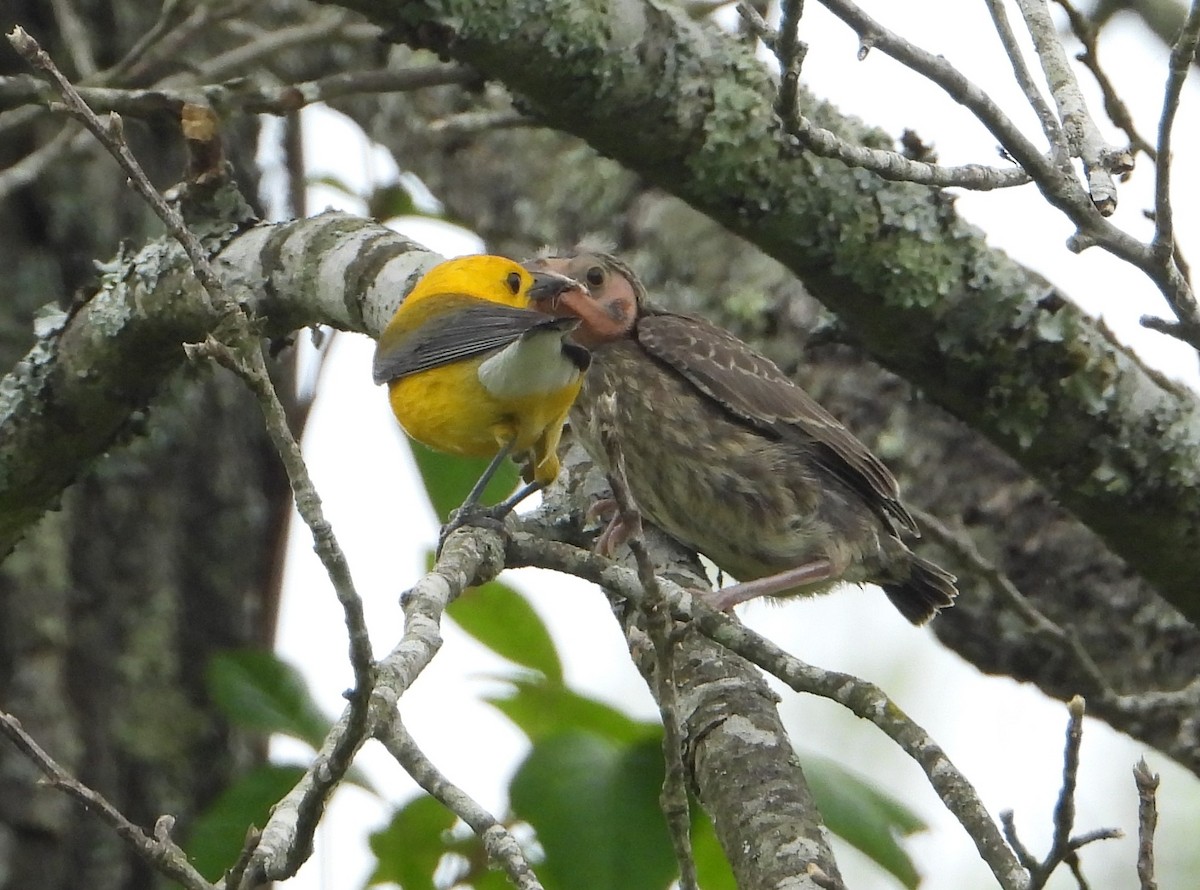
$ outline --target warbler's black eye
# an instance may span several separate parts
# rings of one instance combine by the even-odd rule
[[[506,280],[506,285],[515,296],[519,292],[522,284],[522,279],[519,273],[515,272],[508,273]]]
[[[591,287],[597,287],[603,284],[605,279],[605,274],[603,268],[599,266],[594,266],[589,268],[586,274],[586,282]]]

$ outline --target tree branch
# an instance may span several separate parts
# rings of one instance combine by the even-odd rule
[[[449,537],[434,568],[400,598],[405,616],[404,634],[389,654],[378,663],[365,726],[353,723],[354,705],[347,707],[326,738],[317,756],[297,785],[274,806],[236,890],[251,890],[265,881],[280,881],[292,877],[312,852],[313,837],[328,800],[364,741],[372,735],[390,739],[399,699],[441,648],[440,621],[446,606],[468,587],[491,580],[503,567],[503,542],[499,533],[486,529],[463,528]]]
[[[1116,187],[1112,172],[1126,172],[1132,168],[1132,160],[1127,153],[1111,148],[1106,144],[1089,112],[1050,15],[1046,0],[1017,0],[1055,103],[1072,156],[1081,158],[1088,181],[1091,199],[1102,216],[1108,216],[1115,212],[1117,204]]]
[[[1135,766],[1133,772],[1139,800],[1139,821],[1137,870],[1140,890],[1157,890],[1154,860],[1154,838],[1157,822],[1156,792],[1160,781],[1158,774],[1152,773],[1143,757]]]
[[[392,713],[390,721],[381,719],[375,730],[375,736],[398,762],[424,790],[464,821],[480,838],[492,861],[500,865],[518,890],[542,890],[542,886],[516,839],[498,820],[462,790],[447,779],[419,748],[404,726],[399,713]]]
[[[813,694],[839,702],[857,716],[872,722],[920,765],[946,807],[959,820],[1002,887],[1008,890],[1024,890],[1028,878],[968,781],[933,740],[895,705],[877,686],[854,677],[805,664],[748,629],[732,617],[712,610],[700,603],[694,593],[660,578],[659,582],[670,603],[675,619],[699,630],[702,634],[769,672],[796,691]],[[634,603],[643,599],[642,584],[637,574],[583,549],[518,534],[509,546],[509,561],[516,565],[534,565],[566,572],[592,581]]]
[[[80,86],[77,92],[87,104],[96,109],[130,115],[178,114],[184,103],[206,104],[223,112],[286,114],[311,104],[357,95],[399,92],[451,84],[469,84],[479,76],[464,66],[423,65],[404,69],[375,69],[338,73],[313,81],[279,85],[244,78],[220,83],[142,88],[122,88],[98,86]],[[52,102],[57,93],[45,83],[26,75],[0,77],[0,110]]]
[[[50,785],[72,797],[106,823],[152,867],[189,890],[212,890],[212,886],[191,865],[185,852],[170,839],[169,833],[174,821],[168,816],[160,817],[151,838],[140,828],[132,823],[103,796],[77,781],[52,758],[23,730],[19,721],[11,715],[0,711],[0,731],[46,775]]]
[[[1085,705],[1082,697],[1076,696],[1068,705],[1069,719],[1064,758],[1063,781],[1053,818],[1054,831],[1051,847],[1044,860],[1039,862],[1018,839],[1012,811],[1006,811],[1000,815],[1006,836],[1031,876],[1029,890],[1041,890],[1059,865],[1066,863],[1079,881],[1081,889],[1086,887],[1079,869],[1077,850],[1094,841],[1122,837],[1122,832],[1117,829],[1102,829],[1071,837],[1075,814],[1075,799]]]

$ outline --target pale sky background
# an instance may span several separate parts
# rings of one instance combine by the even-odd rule
[[[992,814],[1013,808],[1025,844],[1040,854],[1048,847],[1053,806],[1060,787],[1066,709],[1029,686],[983,676],[891,609],[877,590],[846,587],[829,597],[781,605],[752,603],[738,611],[745,622],[806,661],[876,681],[937,740],[975,785]],[[400,594],[418,578],[438,529],[384,395],[369,379],[373,343],[361,336],[337,335],[304,442],[311,472],[358,584],[377,654],[387,653],[401,634]],[[1140,272],[1094,249],[1078,256],[1064,249],[1071,225],[1029,188],[961,195],[957,209],[988,232],[989,241],[1052,279],[1067,295],[1104,320],[1151,365],[1197,386],[1197,358],[1192,349],[1137,325],[1141,314],[1166,314],[1162,299]],[[446,621],[444,648],[400,704],[406,724],[443,772],[495,813],[504,812],[506,781],[528,749],[523,736],[481,699],[509,667]],[[1084,733],[1076,831],[1120,826],[1128,838],[1086,847],[1081,860],[1094,889],[1135,887],[1136,794],[1129,770],[1141,755],[1162,775],[1158,856],[1160,887],[1194,886],[1200,781],[1158,754],[1089,719]],[[801,33],[810,46],[803,79],[819,95],[896,135],[908,126],[937,147],[942,163],[996,162],[995,142],[968,113],[876,50],[858,63],[856,37],[816,4],[808,3]],[[792,737],[799,751],[825,754],[868,776],[916,810],[933,828],[906,843],[931,890],[994,886],[969,839],[932,793],[921,771],[874,728],[827,702],[781,690],[785,720],[806,730]],[[571,686],[646,719],[657,719],[657,711],[634,670],[601,591],[576,579],[534,570],[506,572],[505,579],[526,593],[555,636]],[[329,715],[338,713],[351,680],[341,611],[299,521],[294,524],[279,634],[280,655],[300,667]],[[1037,125],[1015,85],[982,4],[862,2],[879,20],[955,64],[1036,136]],[[387,822],[393,805],[416,794],[415,784],[372,742],[359,761],[393,803],[383,804],[352,788],[339,791],[318,837],[316,855],[287,887],[300,890],[360,888],[372,868],[366,834]],[[1107,29],[1100,54],[1145,136],[1154,139],[1166,72],[1166,54],[1131,18]],[[330,173],[364,192],[398,175],[387,153],[370,147],[346,119],[316,106],[305,110],[305,151],[314,175]],[[1178,236],[1193,263],[1200,261],[1200,190],[1193,164],[1200,138],[1200,98],[1194,70],[1176,126],[1175,207]],[[1152,205],[1153,170],[1143,157],[1133,179],[1122,185],[1116,223],[1144,239],[1151,231],[1141,212]],[[480,251],[478,239],[422,219],[392,222],[403,233],[446,255]],[[899,886],[843,844],[838,859],[848,886],[861,890]],[[312,213],[332,206],[362,213],[366,208],[324,187],[309,192]],[[281,739],[272,747],[276,760],[302,762],[310,756],[303,746]],[[1080,75],[1093,109],[1102,118],[1089,75]],[[1075,886],[1062,869],[1050,887]]]

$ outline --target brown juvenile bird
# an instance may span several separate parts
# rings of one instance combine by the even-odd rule
[[[840,582],[879,584],[900,612],[915,625],[926,622],[955,598],[954,576],[910,551],[900,535],[920,536],[914,519],[900,501],[896,479],[868,449],[769,360],[727,332],[699,318],[665,312],[647,305],[644,287],[627,265],[605,253],[542,257],[526,264],[529,269],[558,272],[587,285],[590,293],[568,292],[530,307],[583,320],[572,337],[592,353],[592,366],[570,415],[572,427],[595,462],[608,467],[601,435],[610,436],[620,446],[629,490],[645,517],[743,583],[716,592],[712,604],[723,610],[757,596],[810,595],[826,591]]]

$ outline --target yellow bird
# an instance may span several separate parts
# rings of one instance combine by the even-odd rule
[[[579,323],[578,319],[552,317],[529,308],[530,300],[547,301],[573,291],[586,292],[578,282],[552,271],[530,272],[515,262],[498,256],[478,255],[447,260],[433,267],[417,282],[379,338],[372,367],[375,383],[388,383],[390,407],[408,436],[436,450],[463,456],[494,458],[444,533],[465,523],[492,475],[507,456],[528,457],[528,485],[487,514],[500,519],[524,497],[552,481],[560,471],[557,450],[567,413],[579,392],[590,358],[587,350],[565,339]]]

